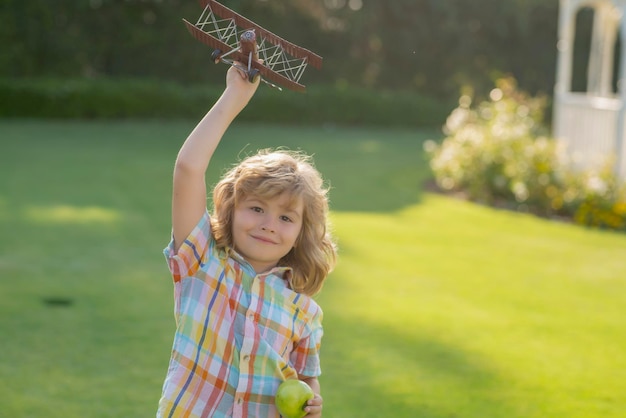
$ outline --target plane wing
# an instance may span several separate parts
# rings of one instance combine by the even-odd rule
[[[279,84],[295,91],[304,92],[307,88],[299,81],[308,64],[321,69],[322,57],[310,51],[285,40],[270,32],[214,0],[199,0],[200,4],[204,6],[204,10],[196,24],[183,19],[188,30],[193,37],[216,50],[216,62],[222,61],[231,64],[235,61],[247,64],[251,68],[255,68],[261,74],[262,78],[273,83]],[[261,62],[252,59],[241,50],[240,35],[250,30],[254,31],[258,43],[256,51]]]

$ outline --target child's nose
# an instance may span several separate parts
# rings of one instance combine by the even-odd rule
[[[261,229],[265,231],[271,232],[275,232],[276,228],[276,224],[275,226],[276,220],[272,217],[267,216],[264,220],[261,226]]]

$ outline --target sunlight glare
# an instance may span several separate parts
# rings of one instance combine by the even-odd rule
[[[348,5],[349,8],[353,11],[359,11],[363,7],[363,3],[362,0],[349,0]]]
[[[64,205],[59,205],[55,206],[34,206],[26,208],[23,212],[24,217],[30,221],[39,223],[74,224],[96,223],[105,224],[110,224],[118,222],[121,218],[121,214],[117,211],[100,207],[80,207]]]

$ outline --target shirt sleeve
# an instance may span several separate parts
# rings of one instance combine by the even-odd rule
[[[321,373],[320,359],[319,355],[323,333],[322,321],[323,315],[321,308],[317,308],[311,319],[309,326],[309,332],[302,338],[298,342],[295,346],[291,354],[291,363],[299,375],[310,377],[318,377]]]
[[[183,242],[177,252],[174,249],[173,237],[167,247],[163,251],[174,282],[180,282],[183,278],[192,276],[197,272],[199,268],[204,262],[208,253],[208,248],[212,240],[210,225],[210,217],[206,210],[203,216],[187,238]]]

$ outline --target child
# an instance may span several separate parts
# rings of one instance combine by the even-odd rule
[[[318,292],[335,262],[336,249],[327,229],[328,202],[320,175],[302,154],[284,151],[263,151],[246,159],[227,173],[213,190],[214,213],[209,217],[206,207],[205,173],[211,157],[228,126],[254,95],[259,83],[252,83],[234,66],[227,73],[227,88],[212,108],[191,133],[179,152],[174,169],[172,215],[172,241],[164,251],[174,280],[176,329],[171,358],[157,414],[161,417],[280,417],[273,402],[278,385],[286,379],[298,378],[310,385],[316,395],[305,407],[308,417],[321,417],[322,401],[318,377],[320,372],[319,352],[322,334],[322,311],[311,296]]]

